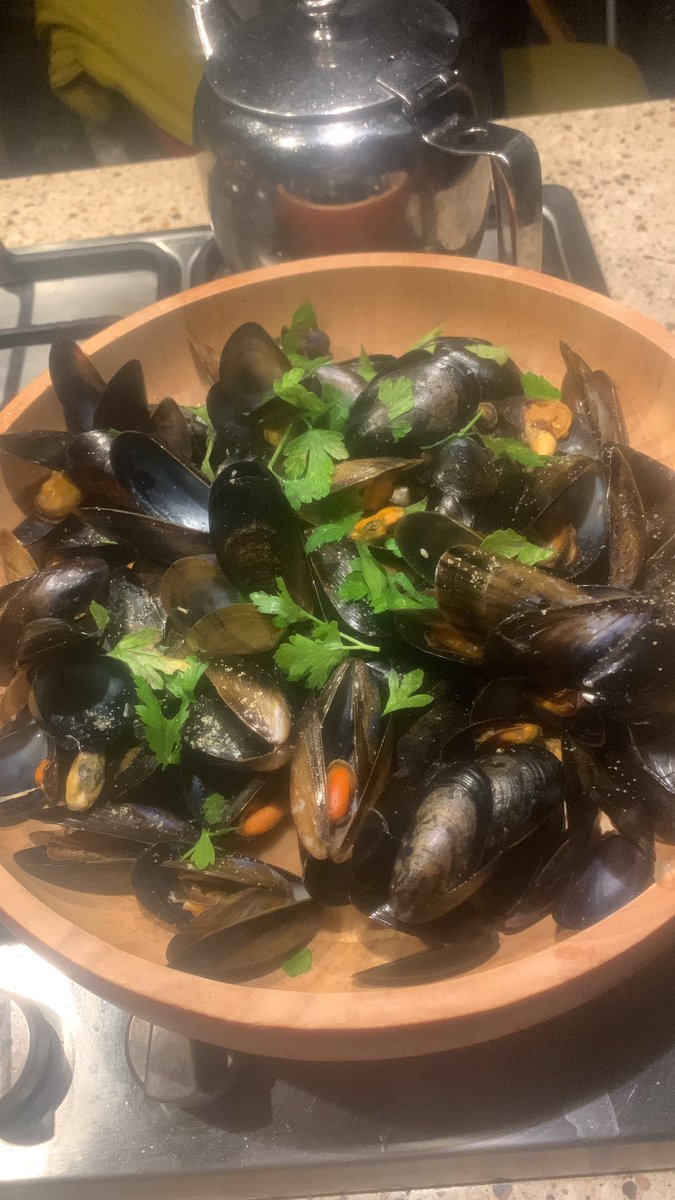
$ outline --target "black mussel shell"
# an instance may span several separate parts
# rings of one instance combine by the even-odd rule
[[[214,556],[192,556],[175,561],[167,570],[162,581],[160,595],[169,620],[179,631],[186,633],[203,617],[236,602],[239,596],[238,591],[222,572]]]
[[[606,478],[608,499],[608,528],[607,547],[609,563],[608,584],[613,587],[628,588],[633,586],[641,570],[645,553],[647,536],[644,506],[632,472],[621,447],[607,444],[603,449],[601,459]]]
[[[308,855],[303,864],[303,882],[308,894],[312,899],[330,907],[342,907],[351,903],[352,881],[352,871],[350,862],[335,862],[329,859],[317,860]]]
[[[445,552],[459,546],[480,546],[482,535],[458,521],[439,512],[409,513],[396,524],[394,536],[397,545],[406,563],[431,586],[434,585],[438,561]]]
[[[117,435],[111,447],[111,461],[117,482],[129,492],[142,512],[161,521],[179,525],[204,533],[208,533],[209,486],[204,479],[146,434],[128,432]]]
[[[420,985],[454,977],[481,965],[490,959],[499,949],[499,935],[493,927],[478,918],[457,913],[457,925],[454,935],[443,946],[438,946],[357,972],[351,978],[359,985],[377,987],[396,987]]]
[[[97,649],[97,639],[95,635],[69,622],[56,618],[44,617],[28,623],[24,628],[18,642],[16,660],[19,665],[24,666],[34,665],[64,651],[85,652]]]
[[[630,721],[647,721],[675,715],[675,683],[670,666],[675,657],[675,629],[658,617],[630,622],[625,637],[607,647],[607,651],[594,662],[589,662],[583,680],[584,697],[591,703],[611,706],[614,715]]]
[[[625,745],[625,734],[622,729],[620,735],[612,737],[610,730],[604,747],[591,749],[569,735],[564,738],[564,752],[568,794],[577,792],[609,818],[618,833],[636,846],[646,858],[654,859],[654,837],[645,790],[641,783],[640,772],[631,764],[628,749]],[[584,826],[587,822],[584,815],[582,819]],[[578,796],[573,798],[578,804]]]
[[[497,850],[537,813],[552,810],[561,803],[563,794],[563,769],[557,758],[543,747],[532,745],[518,747],[511,750],[479,758],[480,768],[489,780],[492,798],[492,813],[486,844],[486,853]]]
[[[490,635],[486,644],[484,659],[485,670],[494,675],[522,675],[539,687],[583,687],[585,692],[595,689],[593,669],[604,663],[613,650],[620,650],[641,632],[649,629],[652,614],[649,606],[637,600],[631,603],[620,598],[567,608],[549,608],[538,611],[519,613],[502,621]]]
[[[184,908],[177,892],[178,879],[175,873],[163,864],[176,852],[176,843],[163,841],[149,846],[135,861],[132,870],[132,889],[139,903],[155,916],[170,924],[181,926],[191,923],[192,918]]]
[[[443,553],[438,561],[435,574],[435,591],[440,608],[447,620],[459,628],[484,634],[496,628],[501,621],[522,610],[539,608],[545,605],[577,606],[587,599],[581,589],[542,570],[483,551],[480,547],[460,546]]]
[[[108,582],[109,568],[102,559],[93,558],[74,558],[47,568],[27,578],[10,597],[0,615],[0,644],[4,661],[11,662],[15,657],[20,636],[30,622],[48,616],[63,619],[71,619],[88,610],[90,602],[102,592]]]
[[[395,366],[368,383],[350,411],[345,433],[345,442],[352,457],[415,453],[462,427],[476,410],[480,397],[479,386],[474,376],[454,362],[452,355],[441,353],[433,358],[424,354],[422,360],[403,364],[401,359]],[[413,389],[413,407],[400,418],[401,428],[395,428],[388,409],[379,398],[379,388],[386,381],[393,384],[400,380],[410,381]]]
[[[0,450],[26,461],[54,470],[64,470],[68,449],[73,439],[73,433],[53,430],[40,431],[11,432],[0,435]]]
[[[193,456],[193,441],[192,432],[184,409],[171,397],[165,397],[152,411],[148,427],[148,432],[155,441],[162,445],[183,462],[189,462]],[[203,454],[196,460],[201,463]]]
[[[218,422],[230,404],[239,414],[253,413],[274,395],[273,386],[291,367],[290,361],[262,326],[254,322],[246,322],[236,329],[225,344],[220,358],[219,371],[220,382],[224,391],[226,404],[208,411],[215,428],[219,428]]]
[[[659,610],[671,625],[675,626],[675,533],[646,561],[639,583],[641,593],[655,602],[658,606]]]
[[[168,865],[174,872],[202,877],[214,885],[221,885],[225,888],[248,889],[256,888],[269,892],[273,892],[292,900],[307,898],[307,893],[299,876],[262,860],[216,851],[216,862],[200,871],[191,862],[179,860],[170,860]]]
[[[599,462],[575,456],[535,473],[522,498],[518,513],[519,525],[528,539],[540,545],[553,548],[556,556],[551,562],[558,574],[568,577],[575,577],[590,567],[598,559],[606,545],[608,533],[608,504],[605,480]]]
[[[197,827],[193,823],[180,818],[162,809],[113,799],[97,804],[95,808],[82,813],[68,813],[64,821],[68,827],[103,836],[107,836],[149,846],[162,842],[171,845],[173,854],[178,853],[177,848],[184,843],[190,846],[197,838]]]
[[[226,897],[175,935],[167,948],[168,964],[182,970],[214,978],[246,977],[270,969],[311,940],[318,925],[320,910],[312,900],[290,901],[258,889],[248,889],[231,896]]]
[[[97,407],[105,387],[105,382],[90,359],[73,340],[64,335],[59,335],[51,345],[49,357],[49,370],[53,387],[64,413],[67,430],[78,434],[92,428]]]
[[[664,463],[626,445],[621,449],[629,466],[641,497],[646,516],[647,534],[646,557],[650,556],[672,536],[675,520],[675,471]]]
[[[93,419],[94,427],[103,430],[132,431],[145,432],[149,427],[150,415],[144,377],[141,362],[137,359],[132,359],[123,364],[108,381],[98,403]]]
[[[610,833],[603,836],[595,847],[578,862],[553,907],[553,917],[557,924],[567,929],[582,929],[594,924],[630,902],[648,887],[653,880],[654,870],[653,860],[647,857],[631,842],[617,833]]]
[[[164,630],[166,615],[159,599],[154,595],[135,578],[133,572],[126,568],[118,568],[111,573],[107,606],[110,616],[109,622],[106,628],[106,634],[113,646],[126,634],[149,628]]]
[[[340,393],[340,401],[348,407],[357,399],[364,387],[364,381],[357,371],[343,364],[329,362],[319,366],[313,371],[314,378],[318,380],[322,387],[326,385],[337,389]]]
[[[298,520],[277,482],[269,472],[244,461],[230,463],[222,469],[211,488],[209,504],[209,522],[214,551],[223,570],[240,592],[247,594],[258,590],[277,593],[277,578],[283,577],[291,595],[305,610],[312,611],[315,603],[314,590],[304,552]]]
[[[3,731],[0,741],[0,826],[22,821],[26,819],[43,806],[44,796],[35,781],[36,771],[48,754],[48,744],[46,734],[36,724],[27,724],[20,728]]]
[[[138,555],[151,561],[168,564],[178,559],[195,555],[212,553],[210,536],[193,528],[160,520],[145,514],[116,509],[99,507],[83,507],[78,511],[81,518],[101,533],[127,545]]]
[[[98,752],[113,744],[131,728],[134,710],[135,694],[131,673],[123,663],[104,655],[93,655],[77,658],[67,655],[37,669],[33,679],[30,706],[34,717],[57,743],[68,749]]]
[[[498,475],[489,452],[480,440],[470,437],[464,437],[455,439],[438,449],[435,455],[431,476],[431,483],[444,493],[451,493],[459,498],[482,496],[486,497],[495,494],[498,482]]]
[[[64,468],[68,475],[83,493],[103,499],[109,504],[124,507],[131,507],[133,503],[131,496],[116,480],[111,463],[111,448],[116,435],[109,431],[99,430],[89,430],[74,438],[68,449]]]
[[[374,613],[371,605],[366,600],[344,600],[340,595],[340,589],[358,560],[358,554],[355,543],[350,539],[343,539],[338,542],[328,543],[312,552],[309,558],[313,570],[322,592],[321,603],[324,608],[327,601],[332,611],[331,616],[335,613],[348,628],[362,635],[373,638],[384,636],[391,631],[391,624],[386,615],[379,615]]]
[[[106,866],[113,863],[124,863],[133,862],[142,852],[144,848],[142,844],[132,840],[73,828],[63,828],[50,834],[46,847],[47,857],[51,863],[60,863],[79,864],[87,866]]]
[[[481,401],[491,403],[506,397],[522,396],[521,371],[510,357],[503,363],[494,358],[484,356],[468,347],[479,346],[489,348],[493,345],[484,339],[455,336],[442,336],[436,340],[436,354],[452,354],[456,362],[475,377],[479,383]]]
[[[489,836],[492,804],[489,780],[477,764],[457,763],[440,770],[427,783],[424,797],[399,848],[390,884],[389,901],[396,918],[405,923],[425,923],[443,915],[453,907],[453,895],[478,867]]]

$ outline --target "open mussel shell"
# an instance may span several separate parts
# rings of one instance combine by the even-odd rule
[[[236,602],[239,596],[238,591],[222,572],[214,556],[191,556],[176,561],[167,569],[161,584],[160,597],[170,622],[182,633],[186,633],[203,617]]]
[[[155,628],[164,631],[166,616],[160,600],[147,588],[142,584],[133,571],[124,567],[116,569],[111,573],[107,606],[110,617],[106,630],[106,635],[110,640],[110,644],[115,645],[124,635],[144,629]]]
[[[560,348],[567,370],[561,386],[562,400],[571,410],[575,416],[578,429],[576,436],[581,439],[580,443],[583,453],[599,455],[602,447],[606,442],[626,443],[628,439],[624,420],[613,383],[604,371],[592,370],[579,354],[574,351],[565,343],[561,341]]]
[[[647,857],[630,841],[618,833],[607,833],[577,862],[552,909],[554,919],[559,926],[569,929],[582,929],[594,924],[633,900],[654,881],[654,861]]]
[[[34,620],[24,627],[17,646],[16,661],[21,666],[28,667],[47,660],[56,655],[68,651],[78,653],[91,651],[97,649],[97,636],[69,622],[56,618],[45,617]]]
[[[168,564],[183,557],[212,553],[210,537],[197,529],[167,522],[145,514],[118,509],[99,507],[81,507],[78,512],[81,518],[101,533],[130,547],[136,554],[151,561]]]
[[[375,987],[399,987],[420,985],[454,977],[479,966],[488,961],[498,951],[500,942],[497,930],[475,914],[457,914],[457,926],[444,945],[434,947],[359,971],[351,977],[357,985]]]
[[[320,908],[310,899],[293,901],[259,889],[248,889],[223,899],[176,934],[167,948],[167,957],[170,965],[181,970],[218,979],[251,976],[272,968],[310,941],[316,931],[320,917]]]
[[[519,613],[505,619],[489,636],[485,647],[484,666],[490,674],[502,676],[523,675],[538,686],[565,687],[583,687],[585,694],[594,690],[593,669],[601,665],[614,650],[620,650],[641,632],[648,630],[651,619],[650,607],[637,599],[633,602],[620,599],[580,605],[568,608],[548,608],[537,611]]]
[[[161,809],[124,801],[110,801],[99,804],[89,811],[81,813],[67,813],[64,822],[67,827],[87,832],[93,835],[109,837],[149,846],[162,842],[173,845],[174,849],[184,843],[189,845],[195,840],[197,833],[196,825]]]
[[[29,575],[36,574],[39,569],[32,555],[16,535],[7,529],[0,529],[0,567],[3,586],[0,589],[0,605],[4,604],[9,597],[9,593],[4,593],[4,585],[13,583],[26,579]]]
[[[592,749],[567,733],[563,741],[568,797],[573,797],[576,805],[570,810],[575,823],[579,812],[577,796],[581,795],[586,803],[593,805],[607,816],[617,832],[634,845],[647,858],[654,859],[654,835],[645,786],[641,783],[641,773],[631,761],[623,729],[618,736],[610,730],[604,746]]]
[[[421,464],[422,459],[408,459],[392,457],[377,457],[375,458],[347,459],[335,465],[331,482],[331,495],[339,494],[343,503],[346,499],[346,494],[353,495],[353,510],[361,509],[365,512],[374,512],[388,504],[397,488],[403,482],[405,475]],[[302,511],[304,516],[307,510],[311,514],[311,509]]]
[[[106,383],[86,353],[71,339],[64,335],[58,335],[51,346],[49,357],[49,371],[54,390],[63,410],[67,430],[76,434],[93,428],[95,414]]]
[[[477,409],[480,397],[479,385],[473,375],[454,361],[451,353],[440,353],[433,357],[424,353],[418,361],[401,361],[370,381],[351,408],[344,435],[350,455],[357,458],[398,453],[415,453],[462,427]],[[405,415],[405,432],[394,428],[388,409],[379,398],[379,387],[385,380],[395,384],[399,380],[410,381],[413,391],[413,406]]]
[[[68,449],[73,439],[73,433],[54,430],[40,431],[11,432],[0,435],[0,450],[10,454],[18,458],[52,470],[65,470]]]
[[[240,592],[247,595],[256,590],[277,593],[277,578],[283,577],[291,595],[305,610],[312,611],[315,603],[314,589],[305,556],[297,518],[276,480],[269,472],[243,460],[226,464],[211,487],[209,506],[209,522],[214,551],[223,570]]]
[[[391,759],[391,725],[382,716],[382,700],[370,669],[362,660],[354,659],[343,663],[337,668],[320,694],[309,699],[300,718],[291,766],[291,811],[300,843],[312,858],[341,862],[348,858],[360,823],[385,786]]]
[[[177,851],[177,846],[175,842],[160,841],[148,846],[136,859],[133,866],[131,882],[133,892],[140,904],[155,916],[170,924],[179,926],[188,924],[191,920],[190,914],[184,909],[178,890],[178,879],[175,872],[165,866],[166,861]],[[188,848],[182,843],[178,849],[183,850]]]
[[[124,664],[105,655],[91,655],[75,658],[67,653],[38,668],[34,674],[29,704],[35,719],[57,743],[67,749],[98,752],[113,744],[131,728],[134,713],[135,693],[131,673]]]
[[[435,590],[440,609],[449,622],[459,628],[485,634],[497,627],[502,620],[523,609],[532,609],[546,605],[575,606],[587,599],[581,589],[544,571],[484,551],[479,547],[459,546],[442,554],[435,570]]]
[[[133,501],[126,489],[119,484],[115,477],[111,462],[111,448],[116,436],[111,431],[95,429],[80,434],[74,438],[67,450],[64,468],[68,476],[82,492],[91,497],[96,497],[108,504],[124,508],[132,507]]]
[[[143,845],[130,839],[123,839],[110,835],[98,834],[85,830],[71,829],[66,827],[51,833],[46,846],[47,857],[51,863],[74,863],[92,866],[134,861],[143,851]]]
[[[312,552],[309,559],[322,593],[321,602],[325,608],[326,599],[332,610],[348,628],[362,635],[372,638],[385,636],[392,629],[388,616],[374,613],[371,605],[366,600],[344,600],[340,594],[340,589],[359,560],[355,543],[350,539],[345,538],[337,542],[328,543]]]
[[[20,728],[3,731],[0,741],[0,826],[22,821],[26,819],[43,806],[44,798],[35,778],[36,772],[48,754],[48,744],[46,734],[36,724],[27,724]]]
[[[524,535],[533,542],[554,550],[556,556],[551,562],[557,573],[567,578],[575,577],[590,567],[599,557],[606,545],[608,532],[608,506],[605,480],[599,462],[585,458],[577,457],[565,459],[534,473],[521,501],[518,516]]]
[[[607,539],[608,563],[608,582],[610,586],[630,588],[635,582],[641,570],[645,554],[647,537],[646,521],[643,503],[632,472],[621,447],[614,445],[608,445],[603,448],[601,460],[606,479],[608,500],[608,535]]]
[[[482,338],[461,337],[457,335],[439,337],[436,342],[435,354],[451,355],[457,364],[472,374],[479,384],[481,401],[491,403],[505,397],[514,397],[522,394],[521,371],[510,357],[503,363],[494,358],[485,357],[468,348],[472,346],[482,346],[489,348],[492,344]]]
[[[226,402],[221,408],[209,407],[209,414],[216,430],[229,404],[241,413],[253,413],[274,396],[273,386],[291,367],[290,361],[262,326],[254,322],[245,322],[231,334],[222,351],[219,366],[219,376]]]
[[[110,451],[112,467],[118,482],[132,497],[139,509],[148,516],[206,534],[209,528],[208,519],[209,486],[203,478],[152,438],[142,433],[128,432],[119,434],[114,440]]]
[[[123,364],[107,382],[98,402],[93,419],[94,428],[104,430],[131,431],[146,432],[149,426],[150,414],[142,366],[138,359],[132,359]]]
[[[192,626],[187,635],[188,647],[206,657],[234,657],[258,654],[276,648],[283,634],[275,625],[272,616],[261,613],[252,603],[231,603],[205,615]]]
[[[675,626],[675,533],[646,561],[639,583],[641,593],[654,601],[663,615],[671,625]]]
[[[165,397],[152,411],[147,431],[153,439],[162,445],[181,461],[188,462],[193,458],[193,434],[184,409],[171,397]],[[203,454],[197,457],[197,461],[202,462]]]
[[[207,879],[214,886],[221,886],[226,889],[252,889],[256,888],[275,893],[290,900],[308,898],[302,881],[299,876],[262,860],[216,850],[216,862],[200,871],[191,862],[174,859],[168,860],[167,867],[176,873]]]
[[[664,463],[626,445],[621,447],[623,455],[631,471],[642,501],[645,512],[647,533],[646,557],[651,556],[671,537],[675,520],[675,471]]]
[[[231,458],[259,457],[263,458],[270,447],[265,439],[262,426],[240,412],[229,399],[221,383],[214,383],[207,396],[207,410],[216,433],[216,437],[209,459],[212,468]]]
[[[207,673],[210,685],[195,699],[184,727],[183,742],[186,749],[211,761],[229,766],[246,767],[258,771],[276,770],[288,760],[291,748],[288,741],[291,729],[291,713],[283,693],[266,680],[252,675],[240,668],[220,666],[209,669]]]
[[[435,582],[437,564],[444,553],[459,546],[480,546],[482,535],[458,521],[439,512],[425,512],[407,513],[396,525],[394,533],[395,540],[405,562],[432,587]]]
[[[657,615],[636,625],[628,635],[587,669],[583,682],[584,696],[591,704],[611,706],[614,716],[631,721],[650,721],[675,715],[675,683],[669,666],[675,655],[675,629]]]
[[[71,619],[87,611],[91,602],[105,589],[109,578],[109,568],[102,559],[93,558],[74,558],[47,568],[34,575],[29,576],[11,595],[0,614],[0,644],[2,657],[7,663],[14,660],[21,635],[30,622],[47,616],[66,620]]]

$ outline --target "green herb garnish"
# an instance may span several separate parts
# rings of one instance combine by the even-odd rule
[[[434,598],[418,590],[406,574],[402,571],[390,572],[379,563],[368,546],[363,543],[357,543],[359,559],[347,576],[339,592],[339,597],[344,600],[367,600],[375,613],[421,609],[436,609],[438,604]]]
[[[212,834],[209,830],[204,829],[201,832],[196,844],[187,851],[181,857],[181,861],[190,861],[197,869],[202,871],[215,864],[216,860],[216,850]]]
[[[537,453],[518,439],[513,437],[497,437],[481,434],[482,440],[495,458],[505,457],[526,466],[537,467],[545,467],[551,463],[553,456],[541,455]]]
[[[202,811],[204,818],[208,825],[213,826],[219,825],[224,819],[228,804],[224,796],[220,793],[215,792],[208,795],[204,800],[202,806]]]
[[[437,343],[443,332],[441,326],[437,326],[423,335],[409,347],[406,353],[414,350],[421,349],[427,350],[434,354]]]
[[[400,676],[393,668],[388,673],[388,680],[389,696],[382,715],[409,708],[425,707],[433,701],[432,695],[418,691],[423,686],[424,674],[423,669],[419,668]]]
[[[333,521],[322,524],[313,529],[305,544],[305,551],[309,554],[327,544],[339,541],[350,535],[356,524],[363,516],[363,512],[355,512]]]
[[[99,632],[104,632],[109,624],[110,616],[108,609],[97,601],[92,601],[89,606],[89,610]]]
[[[163,766],[177,764],[180,760],[182,730],[193,702],[197,685],[208,665],[188,657],[182,665],[180,672],[159,681],[163,687],[162,702],[151,686],[144,677],[133,676],[139,702],[136,706],[136,713],[143,725],[145,737],[149,747],[156,757],[159,764]],[[165,714],[164,707],[171,705],[172,701],[178,700],[178,708],[171,717]]]
[[[559,400],[562,392],[544,377],[530,372],[521,375],[521,384],[525,396],[529,398],[544,400]]]
[[[312,968],[313,958],[311,949],[307,947],[299,950],[291,956],[282,964],[281,968],[289,977],[296,977],[309,972]]]
[[[188,660],[169,656],[157,648],[163,633],[159,628],[148,627],[123,636],[114,648],[108,652],[109,656],[127,664],[136,681],[140,679],[155,690],[161,690],[165,685],[164,676],[171,676],[188,668]]]
[[[510,358],[510,354],[507,348],[500,346],[495,346],[491,344],[472,343],[466,345],[465,349],[480,358],[487,360],[494,361],[500,365],[504,365]]]
[[[408,422],[403,420],[404,415],[413,409],[414,405],[413,385],[411,380],[402,377],[396,379],[386,378],[380,383],[378,389],[378,399],[387,411],[395,440],[399,441],[412,430],[412,425]]]
[[[334,430],[312,428],[292,439],[284,448],[284,470],[283,483],[287,498],[295,509],[304,505],[323,498],[329,494],[335,462],[349,458],[342,434]]]
[[[370,382],[376,375],[377,371],[362,344],[360,351],[358,372],[365,382]]]
[[[510,528],[497,530],[486,536],[483,540],[480,548],[485,551],[503,556],[531,566],[548,561],[553,557],[554,553],[552,549],[538,546],[532,543],[521,534]]]

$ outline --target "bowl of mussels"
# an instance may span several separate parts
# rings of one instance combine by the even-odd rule
[[[437,256],[360,255],[279,266],[209,284],[127,318],[82,346],[60,336],[51,347],[49,370],[1,413],[0,766],[0,917],[86,986],[149,1018],[206,1041],[270,1055],[324,1059],[395,1057],[498,1037],[587,1001],[660,953],[675,931],[675,341],[665,330],[601,297],[529,272]]]

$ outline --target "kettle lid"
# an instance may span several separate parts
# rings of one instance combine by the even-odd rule
[[[220,98],[238,107],[272,117],[318,118],[343,115],[391,102],[391,92],[378,82],[378,75],[403,55],[448,68],[459,55],[459,28],[454,16],[436,0],[295,0],[273,3],[266,0],[253,17],[229,24],[207,63],[207,78]]]

